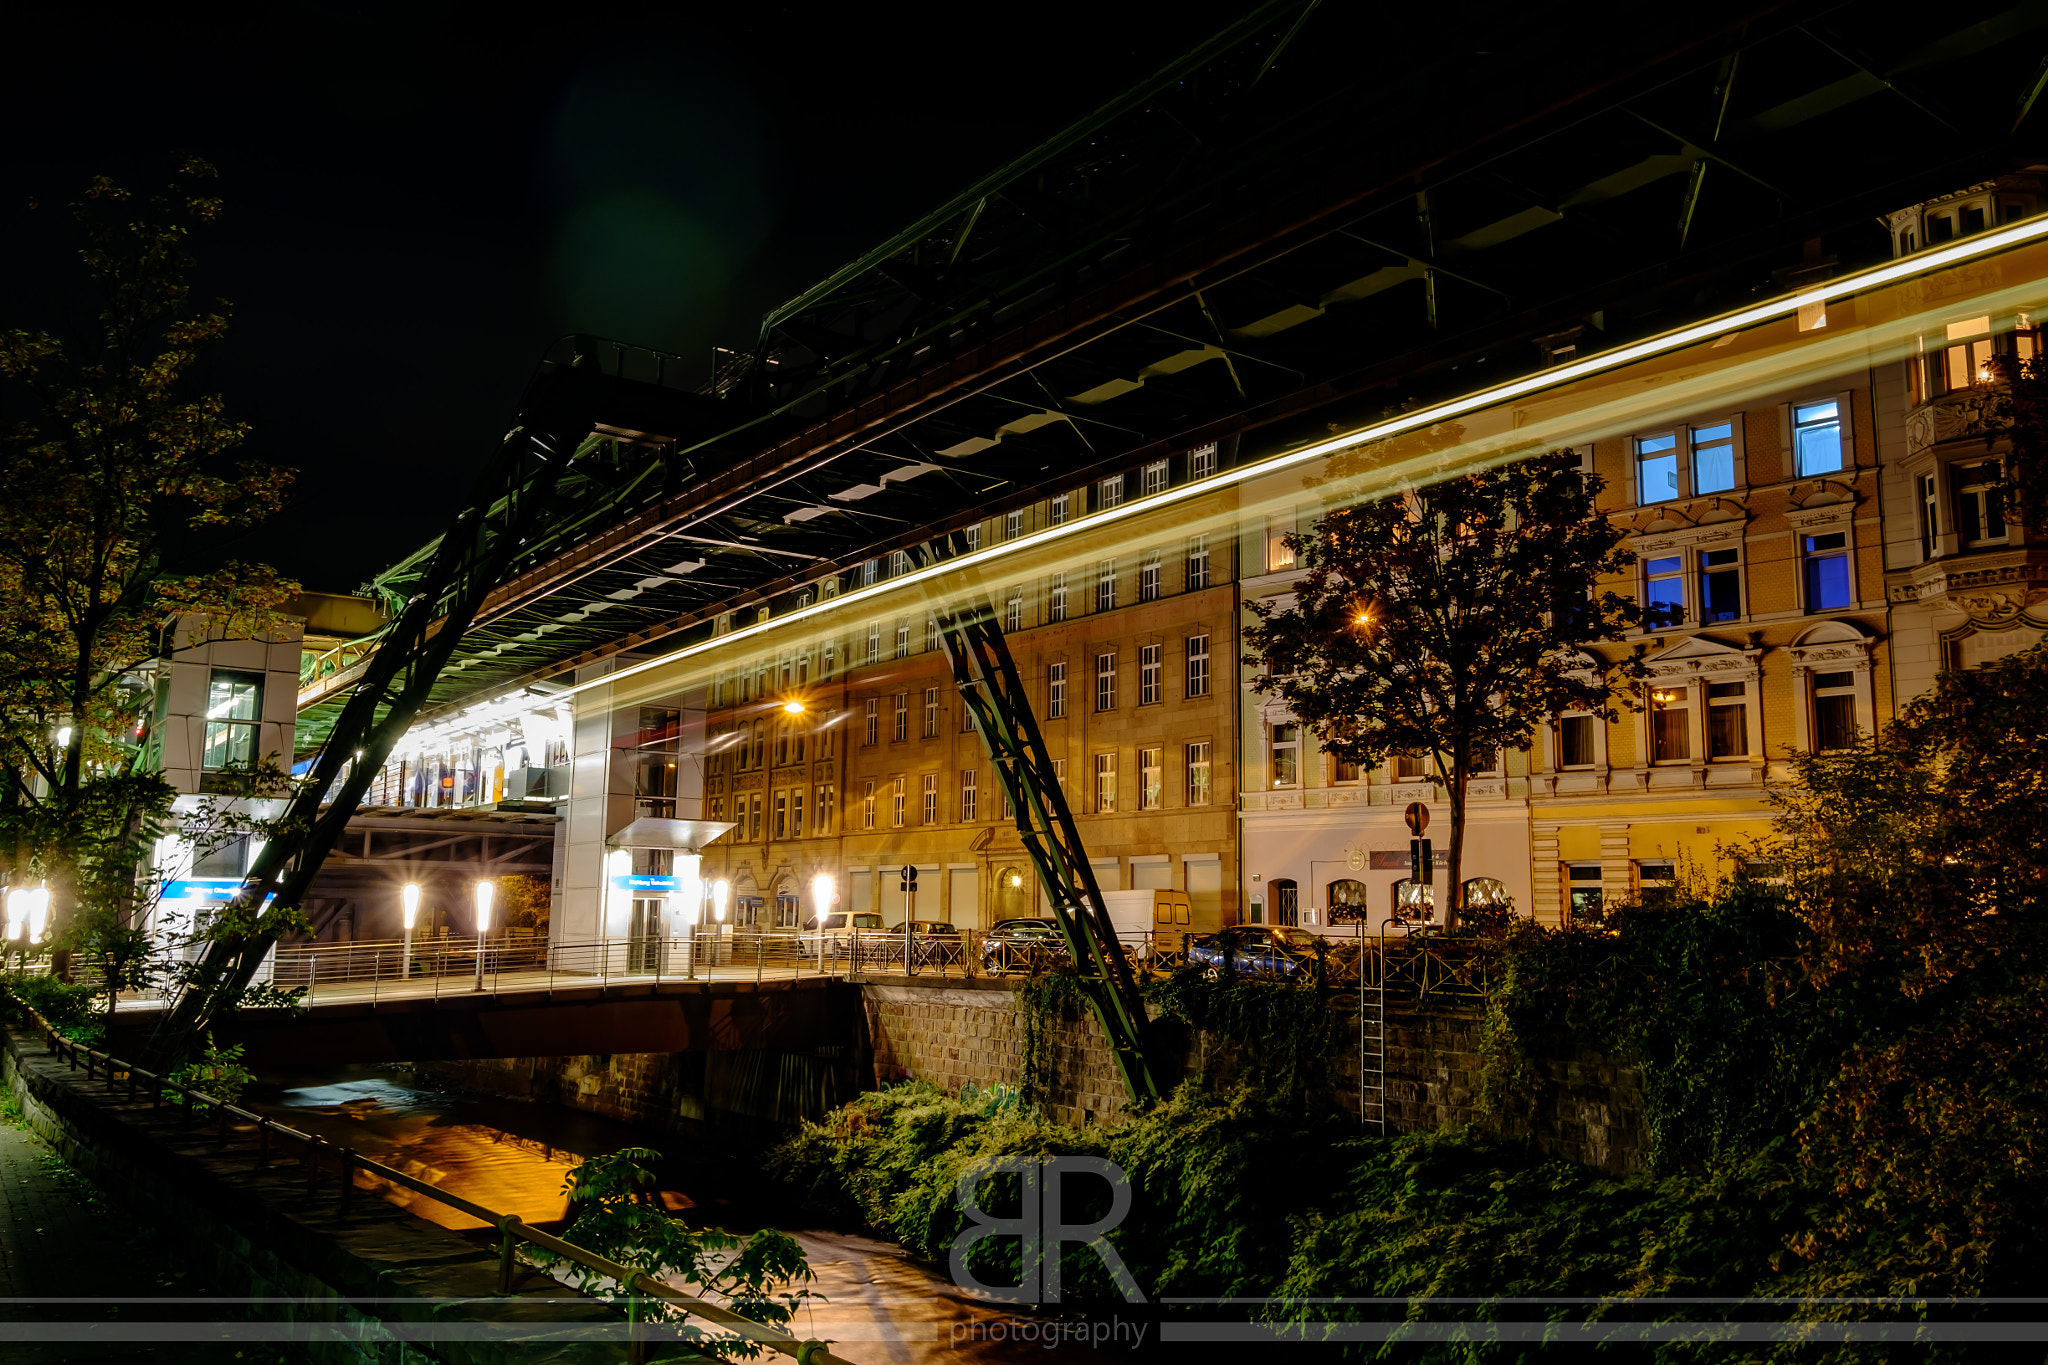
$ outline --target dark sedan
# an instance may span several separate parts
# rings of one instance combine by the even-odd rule
[[[981,949],[981,963],[983,970],[992,974],[1031,970],[1040,966],[1066,962],[1069,958],[1067,947],[1056,922],[1048,919],[1022,918],[998,921],[984,937]]]
[[[1293,927],[1265,925],[1239,925],[1195,939],[1188,948],[1188,961],[1224,972],[1226,961],[1238,976],[1271,975],[1290,978],[1313,970],[1323,938],[1309,931]]]

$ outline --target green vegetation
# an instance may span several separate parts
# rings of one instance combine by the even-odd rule
[[[681,1280],[688,1291],[762,1324],[786,1325],[808,1296],[805,1286],[813,1277],[800,1246],[784,1232],[763,1229],[744,1238],[714,1229],[699,1229],[670,1214],[660,1201],[657,1178],[649,1166],[662,1158],[656,1150],[634,1147],[587,1160],[570,1171],[566,1184],[572,1217],[562,1239],[605,1258],[663,1280]],[[760,1346],[709,1326],[689,1329],[695,1345],[716,1355],[749,1358],[763,1354]],[[540,1264],[572,1266],[581,1291],[615,1302],[626,1297],[617,1286],[594,1271],[529,1250]],[[682,1321],[684,1316],[670,1305],[650,1300],[636,1306],[642,1320]]]
[[[1506,1298],[1594,1298],[1613,1324],[1682,1313],[1690,1320],[1764,1320],[1789,1310],[1742,1299],[1800,1299],[1803,1322],[1992,1315],[1971,1301],[2032,1294],[2048,1226],[2048,1093],[2048,732],[2048,646],[1969,674],[1947,675],[1874,746],[1797,762],[1800,785],[1783,790],[1777,844],[1738,851],[1755,874],[1663,904],[1621,907],[1599,930],[1514,930],[1489,950],[1487,1107],[1505,1132],[1536,1098],[1540,1058],[1587,1046],[1634,1061],[1642,1073],[1649,1170],[1622,1179],[1537,1155],[1528,1145],[1464,1130],[1371,1140],[1316,1110],[1314,1081],[1328,1030],[1313,988],[1176,975],[1152,987],[1162,1011],[1232,1041],[1246,1056],[1240,1088],[1212,1093],[1191,1082],[1164,1103],[1113,1125],[1071,1130],[1029,1110],[961,1103],[920,1082],[865,1096],[798,1134],[771,1156],[770,1169],[816,1207],[899,1238],[913,1254],[941,1261],[964,1223],[952,1195],[959,1175],[1007,1156],[1089,1154],[1116,1161],[1136,1186],[1131,1215],[1109,1237],[1148,1294],[1268,1297],[1267,1314],[1314,1339],[1330,1321],[1577,1320],[1583,1307],[1497,1303]],[[1445,1360],[1518,1357],[1525,1343],[1394,1340],[1346,1349]],[[1092,1255],[1071,1251],[1067,1283],[1080,1292],[1111,1293]],[[1863,1348],[1791,1341],[1760,1349],[1782,1356],[1856,1356]],[[1638,1296],[1729,1300],[1645,1312],[1620,1301]],[[979,1242],[988,1279],[1015,1241]],[[1697,1343],[1643,1344],[1644,1351],[1691,1356]]]

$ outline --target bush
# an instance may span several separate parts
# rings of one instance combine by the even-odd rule
[[[201,1057],[173,1070],[168,1078],[171,1083],[187,1087],[229,1104],[235,1103],[249,1084],[256,1079],[253,1073],[240,1064],[245,1051],[241,1044],[220,1049],[209,1032],[206,1048]]]
[[[89,1022],[96,993],[92,986],[67,984],[55,976],[42,973],[17,972],[0,979],[11,998],[33,1009],[61,1031],[70,1026],[83,1026]]]

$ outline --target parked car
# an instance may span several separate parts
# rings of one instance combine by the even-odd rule
[[[913,960],[920,965],[940,965],[960,963],[964,960],[964,944],[959,930],[948,921],[910,921],[909,930]],[[905,927],[900,923],[891,929],[891,933],[901,936]]]
[[[880,914],[871,912],[830,912],[811,917],[805,924],[800,941],[800,950],[806,956],[816,958],[847,955],[851,950],[854,929],[860,931],[863,956],[868,956],[871,932],[878,936],[884,928]]]
[[[1334,945],[1310,931],[1295,927],[1266,925],[1240,925],[1194,939],[1188,950],[1189,961],[1207,966],[1221,973],[1227,959],[1238,976],[1273,975],[1290,978],[1313,970],[1320,944],[1327,954]]]
[[[1069,955],[1065,941],[1056,922],[1049,919],[1019,918],[999,921],[987,932],[981,948],[981,965],[984,971],[994,974],[1030,970],[1035,967],[1068,961]]]

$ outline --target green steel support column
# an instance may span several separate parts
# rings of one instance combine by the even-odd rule
[[[1015,813],[1018,831],[1046,894],[1087,997],[1108,1041],[1130,1098],[1138,1104],[1162,1099],[1167,1088],[1151,1047],[1149,1017],[1129,963],[1122,950],[1025,690],[991,606],[977,593],[972,602],[935,602],[935,613],[959,694]],[[945,547],[928,545],[927,556],[934,561],[948,557]]]

